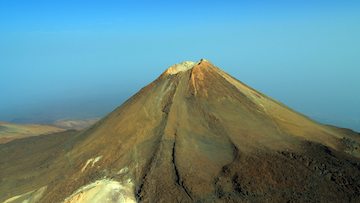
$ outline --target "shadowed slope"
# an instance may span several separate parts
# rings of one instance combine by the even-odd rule
[[[354,147],[359,141],[359,136],[329,127],[316,122],[236,80],[206,60],[195,62],[185,62],[171,67],[152,83],[145,87],[114,111],[90,127],[65,142],[67,160],[70,166],[64,174],[56,180],[39,185],[32,185],[33,189],[48,186],[40,202],[87,202],[90,197],[109,198],[113,202],[129,201],[154,202],[236,202],[243,201],[262,202],[267,200],[275,202],[288,201],[339,201],[343,200],[354,201],[359,199],[359,168],[358,151]],[[62,166],[65,162],[54,163],[54,166]],[[29,191],[23,190],[18,194],[22,194]],[[7,195],[5,199],[13,196]],[[44,176],[50,173],[44,172]]]

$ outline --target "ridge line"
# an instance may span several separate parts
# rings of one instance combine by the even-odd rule
[[[180,177],[177,167],[175,163],[175,149],[177,134],[177,130],[174,135],[175,135],[175,140],[173,144],[172,153],[172,162],[174,166],[175,177],[175,181],[177,185],[181,188],[187,197],[188,197],[191,202],[193,202],[193,201],[188,192],[180,182]]]
[[[171,111],[171,107],[173,103],[172,101],[175,96],[178,86],[179,81],[176,81],[175,84],[174,90],[171,91],[166,94],[170,94],[169,97],[165,96],[166,100],[161,103],[165,103],[161,110],[164,113],[162,121],[163,123],[161,128],[163,129],[159,132],[162,132],[159,137],[158,143],[159,143],[157,148],[154,153],[151,163],[149,167],[150,168],[148,172],[143,177],[144,182],[141,185],[139,190],[136,194],[138,199],[140,199],[139,195],[141,191],[142,186],[145,184],[145,177],[149,175],[149,179],[146,181],[150,181],[154,178],[159,160],[161,156],[161,151],[163,148],[163,142],[173,142],[173,141],[165,139],[163,139],[165,132],[165,130],[168,124],[169,115]],[[150,202],[154,202],[154,185],[150,183],[149,196]],[[153,167],[153,170],[150,169]]]

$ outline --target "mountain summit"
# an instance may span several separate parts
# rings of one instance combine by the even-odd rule
[[[242,83],[204,59],[196,62],[187,61],[170,67],[156,80],[142,89],[119,107],[93,125],[80,132],[69,131],[65,133],[13,141],[0,146],[0,199],[8,203],[23,200],[45,202],[236,202],[294,202],[317,201],[324,202],[359,201],[360,187],[359,134],[349,130],[323,125],[291,109],[279,102]]]

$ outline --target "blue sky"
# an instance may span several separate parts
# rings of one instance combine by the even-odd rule
[[[92,107],[103,104],[106,112],[115,108],[143,87],[157,78],[167,67],[186,60],[195,61],[204,58],[243,82],[298,111],[319,121],[360,131],[360,90],[360,1],[314,1],[292,0],[234,1],[19,1],[0,0],[0,120],[10,121],[15,118],[29,116],[18,112],[27,111],[31,106],[33,114],[44,106],[65,105],[70,106],[78,101],[93,103]],[[93,102],[102,98],[112,102]]]

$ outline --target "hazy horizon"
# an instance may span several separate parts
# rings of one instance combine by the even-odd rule
[[[260,1],[186,1],[176,2],[160,1],[152,3],[146,1],[128,2],[110,1],[104,2],[82,1],[31,1],[0,1],[0,120],[8,122],[20,118],[31,119],[37,116],[49,121],[59,119],[105,116],[142,88],[154,80],[173,64],[185,61],[195,61],[205,58],[237,79],[299,112],[322,123],[348,128],[360,132],[360,95],[358,90],[360,71],[360,1],[315,1],[264,0]]]

